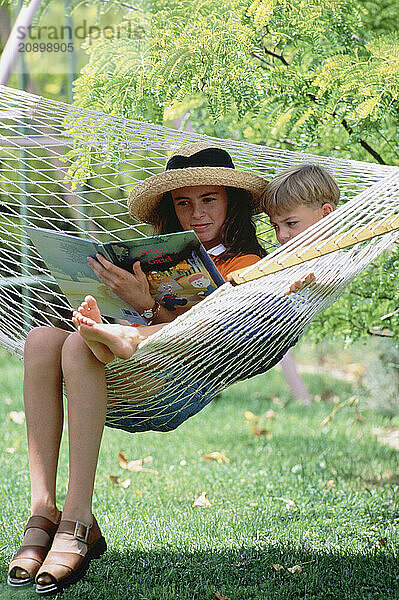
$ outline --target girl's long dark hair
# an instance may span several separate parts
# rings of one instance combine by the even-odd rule
[[[221,242],[227,249],[218,257],[218,261],[224,262],[234,257],[241,256],[247,254],[254,254],[260,257],[264,257],[267,253],[260,244],[256,236],[256,228],[252,216],[253,202],[250,193],[243,189],[230,187],[226,186],[228,200],[227,215],[221,231]],[[181,225],[176,215],[174,207],[171,193],[167,192],[163,196],[160,202],[154,225],[154,230],[156,235],[182,231]]]

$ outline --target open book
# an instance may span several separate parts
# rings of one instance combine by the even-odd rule
[[[191,307],[224,283],[224,279],[194,232],[188,231],[124,241],[100,243],[92,240],[50,230],[27,227],[26,231],[62,291],[73,308],[77,308],[87,294],[94,295],[102,313],[107,316],[145,325],[145,320],[130,306],[123,301],[98,279],[87,263],[87,257],[100,253],[117,266],[131,272],[133,263],[139,260],[149,282],[151,295],[169,310],[173,311],[178,306]]]

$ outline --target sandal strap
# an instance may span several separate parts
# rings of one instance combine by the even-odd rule
[[[13,562],[22,558],[36,561],[42,563],[48,551],[48,547],[46,546],[30,545],[20,546],[13,558],[12,562]]]
[[[93,520],[92,524],[87,524],[78,520],[74,521],[62,520],[58,526],[57,533],[65,533],[71,535],[76,539],[83,542],[89,546],[98,539],[101,535],[99,527],[95,518],[93,516]]]
[[[24,529],[24,534],[28,529],[35,528],[41,529],[47,533],[51,536],[54,535],[58,527],[58,523],[54,523],[45,517],[34,515],[29,518]]]
[[[46,556],[48,551],[48,547],[40,546],[21,546],[13,558],[9,566],[9,572],[11,572],[13,568],[17,567],[26,570],[29,574],[29,567],[38,569],[43,562]]]

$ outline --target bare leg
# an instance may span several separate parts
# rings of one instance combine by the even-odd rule
[[[69,333],[58,328],[40,327],[30,331],[25,344],[24,361],[24,396],[31,484],[31,514],[45,517],[54,523],[58,522],[59,512],[56,506],[55,488],[59,449],[63,423],[61,362],[61,352],[62,346]],[[48,542],[48,535],[40,529],[30,533],[24,544],[33,543],[46,546]],[[29,575],[25,569],[17,567],[14,571],[14,576],[18,579],[28,579]],[[34,575],[34,562],[30,567]],[[45,427],[42,416],[45,415]]]
[[[68,491],[63,511],[63,518],[75,518],[89,523],[91,519],[91,505],[98,454],[105,422],[107,397],[106,383],[104,365],[98,361],[82,339],[80,335],[76,333],[71,335],[63,346],[62,357],[62,365],[66,386],[68,403],[69,447],[70,470]]]
[[[24,363],[24,396],[31,481],[31,515],[38,514],[53,520],[60,512],[56,509],[55,488],[58,456],[63,424],[61,357],[62,346],[69,335],[66,331],[57,328],[41,327],[33,330],[29,333],[25,344]],[[43,420],[45,414],[45,427]]]
[[[99,450],[105,421],[107,398],[105,372],[103,363],[99,362],[78,333],[70,335],[63,345],[62,354],[62,369],[66,386],[68,406],[69,444],[69,463],[70,468],[68,490],[63,510],[63,519],[73,521],[77,520],[88,524],[92,523],[92,497]],[[41,585],[50,584],[51,576],[46,574],[46,560],[42,568],[42,575],[38,575],[38,581]],[[65,574],[69,573],[66,568]]]
[[[72,320],[77,329],[81,323],[84,322],[84,318],[88,318],[96,323],[101,324],[102,320],[101,314],[95,298],[93,296],[87,295],[77,310],[73,312]],[[86,343],[94,354],[101,362],[105,364],[112,361],[115,357],[114,355],[108,347],[102,343],[97,341],[86,340]]]

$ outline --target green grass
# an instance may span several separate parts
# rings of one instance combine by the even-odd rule
[[[299,599],[330,600],[399,599],[398,552],[398,451],[378,442],[370,430],[387,424],[381,416],[361,410],[364,421],[356,420],[355,408],[342,408],[327,427],[321,428],[319,423],[334,408],[330,402],[320,402],[307,409],[297,403],[288,403],[289,394],[280,372],[274,371],[251,381],[237,384],[174,432],[163,434],[151,433],[132,435],[114,430],[105,430],[96,484],[94,511],[108,542],[109,551],[99,560],[92,563],[85,578],[63,594],[63,599],[214,600],[216,590],[233,600]],[[1,578],[5,582],[8,562],[18,545],[29,507],[29,479],[24,426],[13,423],[6,416],[10,410],[22,410],[22,367],[17,361],[0,352],[0,408],[3,425],[0,447]],[[312,394],[321,394],[324,389],[331,389],[343,400],[353,393],[349,383],[311,374],[305,379]],[[271,407],[279,416],[267,424],[273,437],[254,436],[243,415],[248,409],[258,416]],[[152,472],[127,473],[118,466],[117,452],[124,451],[129,460],[153,455]],[[67,447],[63,445],[58,487],[60,503],[65,495],[67,474]],[[15,592],[1,583],[0,598],[37,598],[35,591]],[[204,453],[223,451],[230,461],[229,465],[203,460]],[[204,509],[192,508],[193,499],[205,490],[213,506]],[[132,479],[126,490],[111,483],[109,474]],[[272,563],[290,567],[304,562],[301,572],[273,571]],[[9,447],[17,448],[14,454],[4,452]]]

